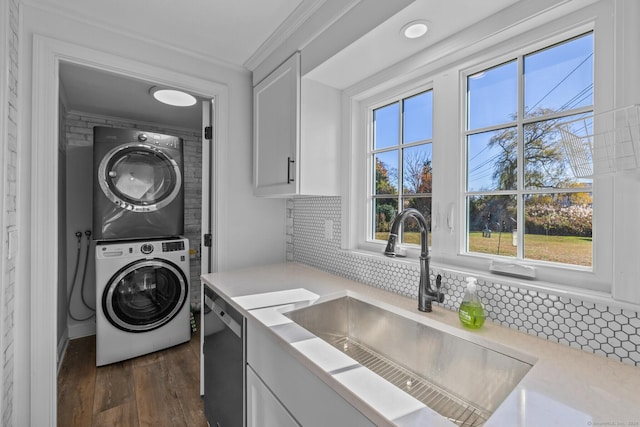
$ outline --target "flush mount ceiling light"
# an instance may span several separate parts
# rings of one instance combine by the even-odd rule
[[[191,95],[184,92],[172,89],[168,89],[160,88],[155,86],[150,88],[149,93],[157,100],[168,105],[185,107],[194,105],[197,101],[195,97]]]
[[[406,38],[413,39],[418,38],[423,36],[427,33],[428,29],[428,22],[423,20],[413,21],[408,23],[402,27],[401,32]]]

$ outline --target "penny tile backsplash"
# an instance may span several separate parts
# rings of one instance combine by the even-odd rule
[[[637,312],[579,300],[546,292],[519,288],[510,284],[507,278],[499,282],[479,280],[478,293],[484,305],[488,319],[499,324],[559,343],[611,358],[635,366],[640,366],[640,316]],[[417,297],[417,285],[419,278],[419,268],[417,264],[397,261],[341,250],[341,197],[314,197],[310,198],[291,199],[287,201],[287,260],[306,264],[343,277],[410,297]],[[447,296],[442,306],[456,311],[464,294],[465,285],[464,276],[459,273],[439,268],[443,278],[442,283]],[[332,228],[330,233],[325,232],[327,227]]]

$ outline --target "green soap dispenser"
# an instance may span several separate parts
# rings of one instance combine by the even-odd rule
[[[484,310],[481,302],[477,294],[477,280],[473,277],[466,277],[467,286],[466,291],[458,312],[461,323],[466,327],[473,329],[479,329],[484,324],[485,316]]]

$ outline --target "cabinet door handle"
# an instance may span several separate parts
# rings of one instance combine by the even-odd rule
[[[289,184],[295,181],[295,179],[291,177],[291,165],[296,162],[289,157],[287,159],[287,184]]]

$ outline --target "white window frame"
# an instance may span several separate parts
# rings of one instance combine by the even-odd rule
[[[463,169],[464,201],[460,208],[465,217],[465,224],[462,229],[464,240],[460,253],[466,255],[485,257],[498,262],[539,267],[546,267],[588,272],[593,271],[593,265],[587,266],[553,263],[534,259],[524,258],[524,244],[519,244],[517,248],[517,254],[514,258],[468,251],[468,233],[466,219],[467,202],[466,197],[477,195],[499,195],[516,196],[518,220],[517,225],[519,242],[523,243],[525,219],[523,215],[524,211],[522,195],[545,194],[593,193],[593,183],[586,188],[527,189],[522,185],[524,178],[524,167],[522,155],[523,146],[522,135],[523,127],[534,122],[551,120],[555,118],[566,118],[570,120],[574,116],[582,114],[593,114],[595,107],[595,94],[593,104],[587,107],[581,107],[568,111],[542,117],[523,117],[524,93],[524,58],[528,55],[547,49],[591,33],[595,38],[595,34],[592,30],[563,39],[557,40],[563,36],[553,37],[553,42],[545,45],[545,41],[535,44],[531,51],[526,48],[520,49],[505,61],[499,62],[489,62],[476,65],[469,69],[462,71],[461,75],[462,93],[462,102],[464,106],[463,120],[462,149],[465,156],[465,163]],[[472,191],[467,190],[466,174],[468,163],[466,148],[468,143],[467,138],[472,135],[504,128],[518,128],[517,167],[517,178],[518,186],[514,189],[506,190]],[[517,67],[517,118],[512,121],[470,130],[465,126],[468,112],[468,85],[469,77],[480,72],[502,65],[509,62],[515,62]],[[595,201],[594,205],[602,209],[608,209]],[[595,246],[595,236],[592,244]]]
[[[461,186],[457,203],[458,212],[457,255],[458,261],[452,262],[457,265],[471,265],[483,272],[489,272],[492,262],[507,264],[509,269],[513,266],[531,268],[535,270],[536,279],[560,287],[576,287],[582,290],[588,290],[606,293],[610,293],[613,264],[612,250],[602,250],[608,246],[606,236],[612,236],[612,200],[608,197],[612,192],[611,184],[607,178],[595,178],[592,185],[593,201],[593,241],[598,243],[593,245],[593,262],[591,267],[557,264],[527,259],[513,259],[485,254],[466,252],[466,186],[464,175],[466,171],[466,160],[465,151],[467,130],[465,126],[467,77],[475,73],[571,39],[591,31],[594,35],[594,113],[609,110],[606,106],[609,102],[604,98],[602,89],[603,75],[607,71],[603,66],[602,49],[598,49],[601,29],[597,29],[594,20],[560,31],[556,30],[552,35],[534,40],[525,40],[507,52],[500,52],[500,56],[488,59],[481,58],[474,63],[458,69],[460,77],[460,143],[461,147],[460,178]],[[574,284],[580,283],[581,287]]]
[[[353,172],[357,177],[357,199],[365,201],[355,208],[356,215],[351,235],[347,231],[343,237],[343,245],[357,251],[382,255],[386,242],[377,241],[370,238],[370,233],[374,226],[372,213],[373,197],[372,199],[374,181],[372,177],[375,172],[371,160],[372,153],[371,144],[373,137],[373,124],[372,119],[374,110],[396,102],[402,104],[402,100],[427,91],[433,90],[433,81],[426,79],[419,79],[400,85],[361,101],[356,101],[358,116],[351,119],[355,122],[359,122],[359,127],[353,131],[359,136],[353,150],[352,158],[361,159],[354,164]],[[405,250],[407,257],[414,259],[420,255],[419,245],[398,245]],[[399,177],[399,185],[402,185],[402,177]],[[433,135],[431,141],[433,148]]]
[[[367,242],[366,238],[371,222],[367,201],[369,174],[365,164],[368,160],[367,147],[370,132],[368,119],[373,108],[412,91],[419,92],[418,88],[433,90],[433,140],[434,188],[432,201],[433,231],[432,265],[496,278],[496,282],[509,282],[531,288],[561,289],[569,295],[612,295],[614,245],[610,236],[614,234],[612,205],[615,199],[613,182],[606,177],[593,183],[594,210],[593,226],[594,240],[592,269],[521,260],[515,262],[536,268],[536,280],[523,280],[493,275],[490,271],[491,256],[465,253],[466,225],[464,175],[467,166],[464,157],[465,131],[465,76],[513,58],[520,53],[529,53],[575,37],[590,31],[594,31],[594,107],[596,114],[616,107],[614,93],[616,89],[614,76],[622,72],[614,54],[616,35],[616,20],[623,20],[622,16],[611,18],[613,6],[605,1],[581,9],[556,11],[550,17],[541,15],[511,27],[495,31],[480,42],[469,45],[471,35],[461,35],[446,46],[447,52],[432,61],[428,48],[423,57],[425,62],[418,67],[416,57],[401,63],[385,74],[345,90],[345,139],[353,141],[345,154],[347,165],[343,171],[351,178],[343,193],[343,248],[383,258],[384,243]],[[417,251],[409,251],[407,261],[415,263]],[[454,138],[458,147],[452,147],[449,142]],[[627,285],[622,285],[621,290],[629,289]]]
[[[425,86],[413,87],[392,98],[386,99],[367,107],[367,121],[368,125],[367,140],[367,144],[368,162],[366,175],[368,180],[367,187],[367,205],[366,210],[368,217],[366,222],[367,226],[367,233],[361,238],[361,245],[371,245],[376,248],[384,247],[384,244],[370,236],[371,231],[375,228],[373,211],[375,198],[373,198],[375,181],[374,177],[375,171],[375,167],[372,161],[373,153],[379,150],[373,150],[373,115],[375,110],[389,105],[395,103],[399,103],[400,115],[400,132],[402,133],[403,118],[402,114],[403,108],[403,103],[405,100],[429,91],[433,91],[433,87],[431,83],[427,83]],[[429,143],[433,148],[433,134],[432,137],[426,140],[422,140],[404,144],[400,139],[395,147],[399,152],[399,162],[403,161],[402,149]],[[398,193],[385,198],[395,198],[399,200],[398,211],[402,210],[399,201],[403,199],[403,185],[404,181],[403,176],[404,167],[399,164],[398,177]],[[403,244],[397,245],[413,255],[419,256],[419,245]],[[433,155],[432,157],[432,168],[433,166]]]

